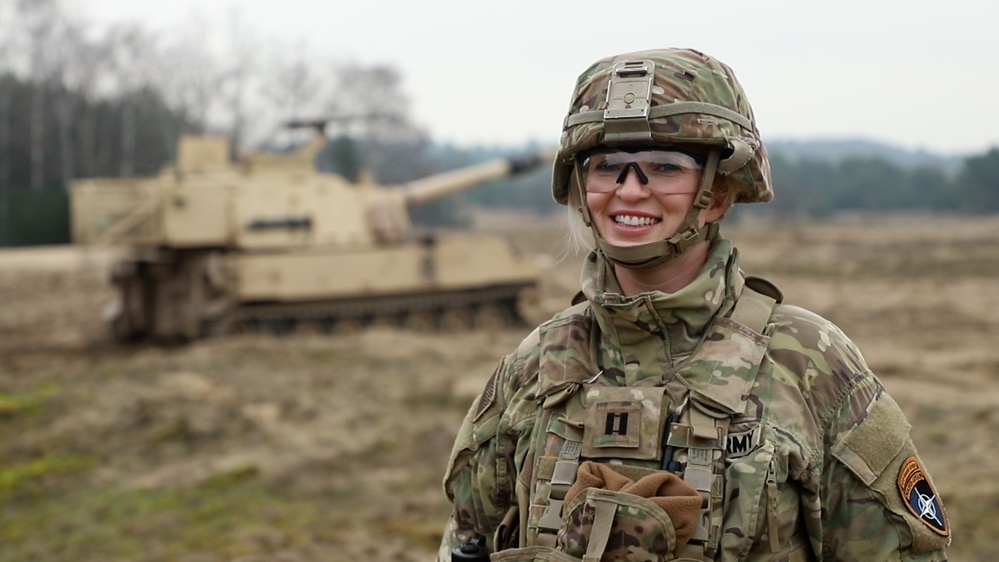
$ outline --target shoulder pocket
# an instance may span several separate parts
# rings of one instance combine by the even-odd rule
[[[909,438],[910,425],[898,405],[888,394],[882,393],[871,408],[865,420],[853,428],[833,447],[832,454],[846,466],[865,484],[869,486],[878,478],[887,466],[898,454]]]
[[[907,525],[912,552],[919,553],[944,549],[950,543],[950,529],[942,503],[928,475],[922,466],[909,436],[910,425],[896,402],[888,394],[881,394],[864,420],[834,446],[832,454],[871,490],[873,496],[889,511]]]

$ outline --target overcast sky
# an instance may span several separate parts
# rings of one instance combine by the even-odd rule
[[[999,0],[844,0],[820,3],[772,0],[741,1],[595,0],[501,0],[486,2],[470,0],[336,0],[323,2],[300,0],[179,0],[151,3],[128,0],[66,0],[94,23],[138,21],[149,29],[168,32],[191,22],[193,17],[222,22],[237,8],[244,23],[262,37],[292,44],[303,37],[314,54],[369,64],[389,64],[401,70],[404,90],[411,98],[414,117],[437,140],[470,143],[556,142],[575,78],[593,61],[606,55],[648,48],[673,46],[697,48],[731,65],[750,96],[764,140],[859,137],[943,153],[980,153],[999,144],[999,27]]]

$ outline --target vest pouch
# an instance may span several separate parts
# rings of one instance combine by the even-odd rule
[[[567,507],[563,519],[563,527],[558,539],[558,548],[576,559],[595,562],[600,560],[665,562],[673,560],[677,544],[675,528],[666,512],[652,501],[626,492],[591,488],[578,495]]]
[[[747,453],[734,457],[730,453],[726,473],[726,497],[729,501],[725,508],[724,531],[721,540],[722,559],[743,560],[757,539],[769,544],[771,552],[777,553],[783,545],[778,535],[778,488],[787,478],[786,460],[782,463],[773,443],[765,441]]]
[[[566,495],[562,519],[562,527],[557,538],[557,548],[573,557],[587,562],[600,560],[665,562],[675,560],[676,554],[689,539],[695,529],[701,503],[701,495],[673,474],[666,472],[655,472],[634,480],[614,470],[613,466],[587,461],[580,466],[576,482]]]

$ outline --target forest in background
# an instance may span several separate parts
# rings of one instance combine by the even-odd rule
[[[0,246],[68,242],[67,184],[77,178],[152,175],[174,160],[177,138],[184,134],[218,134],[229,138],[233,155],[252,150],[285,151],[308,139],[309,132],[289,130],[283,125],[298,119],[326,119],[330,144],[317,160],[318,168],[350,176],[365,168],[381,183],[394,184],[497,157],[531,153],[543,148],[537,145],[461,147],[437,142],[413,122],[401,74],[391,65],[367,66],[309,52],[307,44],[287,45],[261,40],[235,17],[222,29],[210,30],[219,40],[213,49],[192,38],[208,35],[195,25],[165,37],[131,24],[97,30],[69,15],[60,0],[0,0]],[[784,141],[767,139],[777,196],[773,205],[741,209],[735,214],[766,213],[786,218],[828,216],[845,211],[979,213],[999,212],[999,147],[974,155],[946,156],[904,150],[869,140]],[[466,225],[468,206],[513,209],[544,213],[557,209],[548,191],[549,170],[539,170],[534,174],[496,183],[419,210],[413,218],[426,224]]]

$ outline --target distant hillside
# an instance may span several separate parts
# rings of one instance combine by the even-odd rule
[[[860,157],[885,160],[904,168],[912,168],[929,165],[949,173],[956,173],[960,168],[966,155],[942,155],[923,150],[910,150],[883,142],[856,138],[805,140],[765,140],[767,149],[772,154],[794,161],[805,159],[836,162],[851,157]]]

